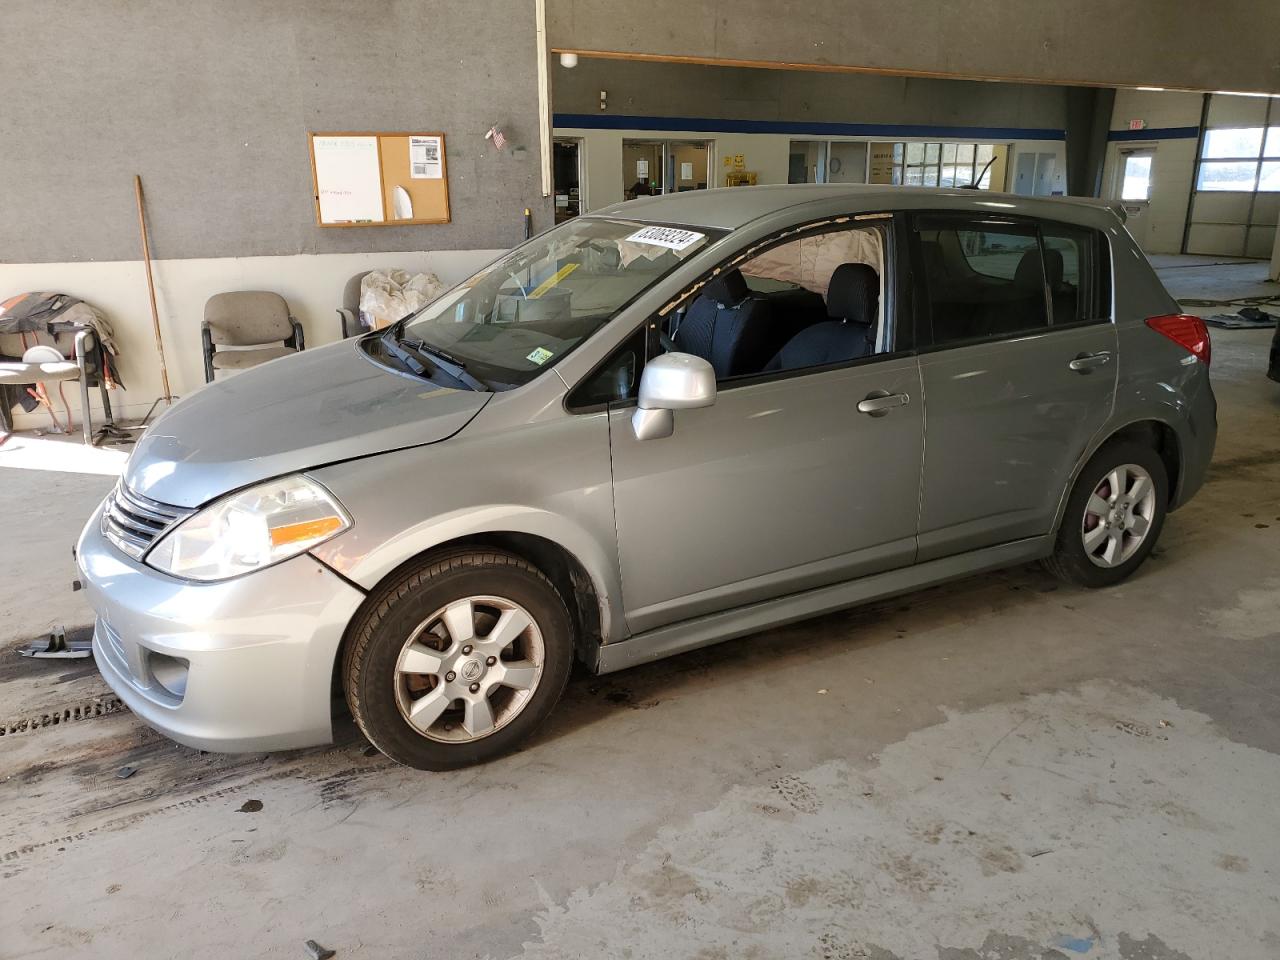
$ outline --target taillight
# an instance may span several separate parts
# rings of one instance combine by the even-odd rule
[[[1151,328],[1183,347],[1208,366],[1211,359],[1211,344],[1207,326],[1199,316],[1175,314],[1148,318],[1145,322]]]

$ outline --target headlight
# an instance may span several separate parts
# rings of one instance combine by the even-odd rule
[[[348,528],[352,523],[340,505],[321,485],[305,477],[296,475],[262,483],[212,503],[174,528],[156,544],[144,560],[149,565],[172,575],[198,581],[219,581],[280,562],[303,552]]]

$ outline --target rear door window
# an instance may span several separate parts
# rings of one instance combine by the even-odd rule
[[[919,245],[929,321],[935,346],[1008,337],[1042,330],[1049,325],[1044,261],[1036,225],[944,217],[917,220]]]
[[[1096,322],[1110,317],[1109,264],[1106,242],[1101,233],[1095,230],[1071,225],[1045,222],[1041,226],[1045,254],[1046,277],[1049,288],[1053,325],[1058,326],[1075,323]]]
[[[931,330],[933,346],[943,346],[1023,335],[1054,327],[1109,321],[1111,309],[1109,248],[1104,234],[1091,228],[1054,222],[1007,222],[938,215],[918,218],[916,236],[925,331]]]

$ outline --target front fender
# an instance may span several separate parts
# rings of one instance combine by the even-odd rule
[[[317,558],[360,587],[370,591],[399,566],[432,549],[485,534],[526,534],[552,541],[574,556],[591,580],[599,600],[601,634],[605,643],[626,636],[621,607],[607,424],[602,416],[566,418],[522,426],[519,431],[459,436],[432,446],[397,451],[310,472],[338,498],[353,519],[352,528],[311,551]]]

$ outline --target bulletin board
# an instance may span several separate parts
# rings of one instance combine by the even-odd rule
[[[316,223],[322,227],[384,226],[448,223],[450,218],[444,133],[313,132],[309,135]]]

